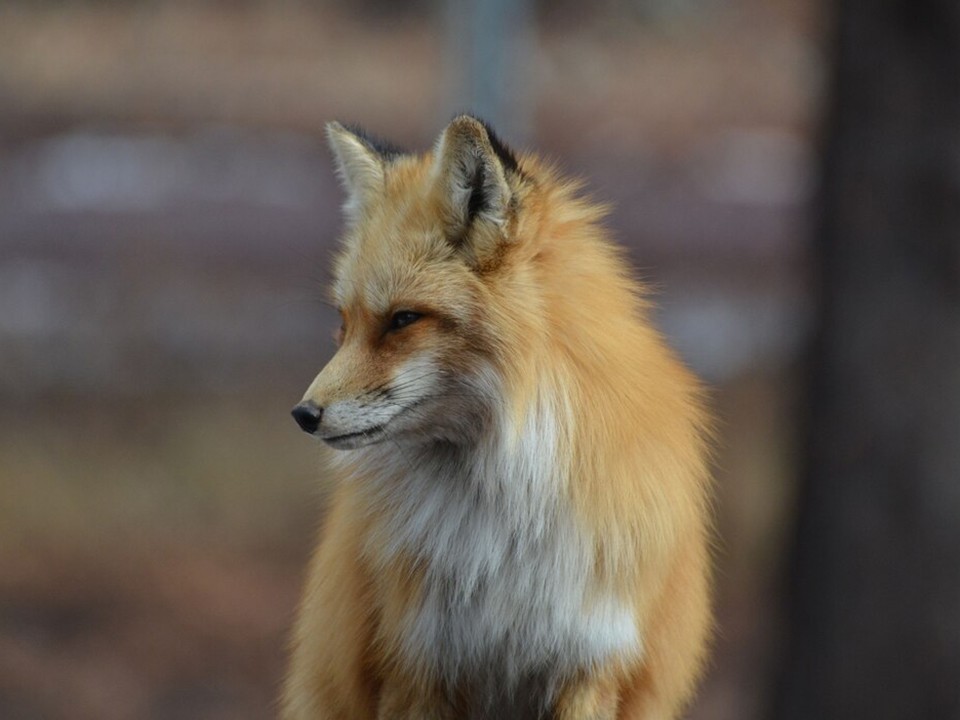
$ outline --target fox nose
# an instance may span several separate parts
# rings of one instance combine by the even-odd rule
[[[322,416],[323,410],[311,402],[304,402],[294,407],[291,414],[302,430],[310,434],[314,434],[318,429]]]

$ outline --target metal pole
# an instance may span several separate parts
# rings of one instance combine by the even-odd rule
[[[490,122],[507,141],[521,143],[529,139],[532,104],[531,50],[532,32],[532,0],[447,0],[447,49],[449,73],[448,80],[452,85],[450,114],[461,111],[471,112]]]

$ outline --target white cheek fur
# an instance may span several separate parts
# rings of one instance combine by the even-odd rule
[[[439,373],[439,369],[433,358],[428,355],[420,355],[409,360],[398,368],[389,384],[390,396],[393,402],[402,409],[419,402],[428,397],[435,392]]]
[[[324,410],[323,426],[327,435],[347,434],[373,427],[387,425],[419,402],[433,393],[437,382],[438,370],[435,362],[428,355],[411,359],[399,367],[385,387],[387,391],[369,393],[330,404]]]

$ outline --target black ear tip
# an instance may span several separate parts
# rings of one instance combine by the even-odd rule
[[[451,124],[457,124],[477,126],[486,126],[483,120],[476,115],[470,112],[462,112],[455,115],[451,120]]]
[[[485,139],[506,171],[522,174],[520,168],[518,159],[515,153],[507,144],[503,142],[490,123],[486,120],[471,113],[466,112],[456,115],[451,123],[451,127]]]
[[[461,141],[465,141],[473,143],[479,142],[483,142],[487,135],[486,125],[476,118],[471,115],[465,114],[460,114],[453,118],[449,124],[446,132],[457,138]]]

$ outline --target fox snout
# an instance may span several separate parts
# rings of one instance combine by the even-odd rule
[[[319,427],[323,414],[323,409],[317,406],[315,403],[307,401],[301,403],[294,407],[291,413],[294,419],[303,431],[311,435],[316,433]]]

